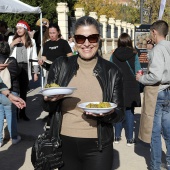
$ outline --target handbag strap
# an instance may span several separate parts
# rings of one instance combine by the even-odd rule
[[[137,73],[137,71],[142,69],[141,66],[138,55],[137,53],[135,56],[135,73]]]
[[[8,62],[9,58],[7,58],[4,63],[5,64]]]
[[[135,76],[135,74],[128,61],[126,59],[126,62],[130,69],[133,75]]]
[[[61,121],[62,117],[60,109],[60,103],[58,103],[56,110],[52,117],[50,126],[49,133],[50,137],[53,138],[57,139],[57,140],[60,144],[61,140],[60,139],[60,135]]]

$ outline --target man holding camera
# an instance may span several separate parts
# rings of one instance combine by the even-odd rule
[[[37,50],[37,55],[39,54],[41,47],[41,38],[40,25],[41,25],[40,21],[41,23],[40,19],[36,22],[36,26],[38,26],[38,30],[35,32],[33,38],[35,39]],[[49,20],[45,18],[42,18],[42,24],[43,38],[43,44],[48,40],[49,36],[48,34]]]
[[[8,42],[9,35],[10,36],[15,34],[9,30],[8,29],[7,23],[4,21],[0,21],[0,34],[1,32],[0,37],[0,41],[4,41]]]

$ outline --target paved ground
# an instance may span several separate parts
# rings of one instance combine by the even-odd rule
[[[22,138],[22,141],[16,145],[12,145],[8,141],[0,150],[0,170],[34,170],[30,160],[31,154],[31,148],[35,139],[39,134],[43,133],[43,129],[45,122],[43,118],[48,114],[42,110],[41,105],[41,95],[38,94],[40,88],[36,88],[28,94],[27,103],[27,109],[26,111],[31,120],[30,122],[26,122],[22,120],[19,120],[18,125],[18,131]],[[122,141],[118,144],[114,144],[114,161],[113,170],[147,170],[148,168],[150,156],[149,153],[149,146],[138,141],[136,145],[131,147],[126,146],[126,141],[123,129],[122,137]],[[137,136],[139,124],[140,114],[140,108],[135,110],[135,136]],[[165,146],[163,141],[163,160],[161,161],[165,162]],[[108,54],[103,56],[108,59],[111,54]]]

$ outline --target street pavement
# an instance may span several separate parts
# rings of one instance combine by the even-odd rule
[[[11,145],[11,141],[6,141],[4,145],[0,150],[0,170],[32,170],[34,169],[31,163],[31,149],[34,142],[38,135],[43,133],[44,129],[45,122],[45,118],[48,114],[42,110],[41,105],[41,101],[42,97],[39,93],[40,89],[41,89],[37,83],[37,88],[31,89],[28,94],[27,101],[27,105],[26,112],[28,116],[31,120],[28,122],[21,120],[18,121],[18,131],[22,138],[21,142],[15,145]],[[135,108],[135,124],[134,129],[135,133],[134,134],[137,140],[136,145],[129,147],[126,144],[125,134],[123,128],[122,135],[122,139],[119,144],[114,144],[114,157],[113,170],[147,170],[149,165],[150,157],[149,149],[149,145],[145,144],[138,140],[137,135],[138,137],[138,132],[140,116],[141,108]],[[162,161],[164,167],[165,159],[165,145],[163,141],[163,150],[162,152],[163,156]],[[104,54],[104,58],[109,59],[111,54],[111,52],[108,54]],[[7,132],[6,129],[5,127],[5,132]],[[6,122],[5,125],[6,128]],[[161,169],[164,170],[164,168]]]

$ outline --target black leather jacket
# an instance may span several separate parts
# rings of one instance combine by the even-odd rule
[[[11,88],[8,90],[19,93],[19,82],[18,80],[20,72],[20,69],[18,65],[17,60],[13,57],[9,57],[9,59],[7,63],[9,63],[8,67],[7,67],[10,73],[11,79]],[[8,56],[0,54],[0,63],[4,63],[8,57]]]
[[[112,143],[114,138],[113,127],[113,123],[118,122],[122,120],[124,116],[123,92],[123,83],[122,76],[117,66],[114,64],[98,56],[98,60],[96,65],[94,69],[94,74],[99,82],[100,85],[103,93],[103,101],[116,103],[118,105],[114,113],[111,114],[100,118],[93,117],[93,119],[97,119],[98,142],[98,146],[99,150],[102,150],[102,148],[107,146],[111,144]],[[47,83],[54,83],[59,84],[59,85],[64,87],[68,85],[73,76],[76,75],[77,71],[79,68],[79,66],[77,62],[77,57],[79,56],[73,56],[69,57],[61,57],[57,58],[50,68],[49,72],[48,77]],[[44,102],[44,110],[47,111],[54,111],[54,108],[56,108],[56,104],[53,102]]]

